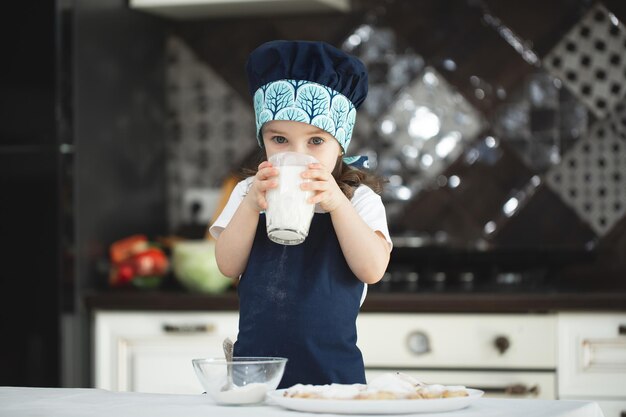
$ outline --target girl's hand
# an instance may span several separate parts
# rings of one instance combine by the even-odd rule
[[[302,177],[311,180],[311,182],[306,182],[301,185],[302,190],[314,191],[315,195],[307,200],[313,204],[320,204],[321,208],[327,212],[331,212],[347,202],[350,203],[339,187],[331,173],[325,169],[321,163],[313,163],[308,166],[309,169],[302,173]]]
[[[265,195],[267,190],[273,188],[277,187],[278,184],[275,178],[279,172],[269,161],[264,161],[258,166],[258,170],[244,200],[245,203],[256,212],[261,212],[267,208],[267,203]]]

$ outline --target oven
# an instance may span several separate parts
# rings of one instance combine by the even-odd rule
[[[359,336],[358,344],[363,354],[368,380],[379,373],[401,371],[427,383],[438,383],[448,385],[463,385],[485,391],[485,397],[552,399],[557,398],[556,383],[557,348],[556,333],[557,320],[553,314],[465,314],[457,313],[435,314],[409,313],[372,313],[362,312],[357,321]]]

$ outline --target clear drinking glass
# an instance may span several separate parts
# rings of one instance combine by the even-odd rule
[[[285,245],[296,245],[301,243],[306,239],[314,212],[314,204],[307,203],[307,199],[313,196],[313,192],[301,190],[300,185],[311,180],[301,178],[301,173],[306,170],[309,164],[318,162],[313,156],[292,152],[282,152],[274,155],[268,159],[279,171],[277,187],[267,191],[266,196],[268,206],[266,210],[266,223],[268,238],[274,242]]]

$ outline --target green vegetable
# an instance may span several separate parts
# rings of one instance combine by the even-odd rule
[[[220,293],[226,290],[232,283],[231,279],[222,275],[217,266],[215,255],[215,246],[213,241],[203,240],[197,241],[185,241],[176,243],[173,249],[172,265],[175,276],[185,287],[191,291],[207,293]]]

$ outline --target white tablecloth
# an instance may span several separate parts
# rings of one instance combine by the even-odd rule
[[[59,416],[70,417],[196,417],[226,416],[241,417],[287,416],[298,417],[321,415],[290,411],[271,405],[237,407],[217,406],[205,395],[179,395],[114,392],[96,389],[66,389],[44,388],[0,387],[0,416],[22,417],[27,416],[55,417]],[[445,416],[480,417],[604,417],[597,403],[583,401],[491,399],[484,398],[475,401],[468,408],[447,413],[427,414],[414,414],[420,417],[439,417]]]

